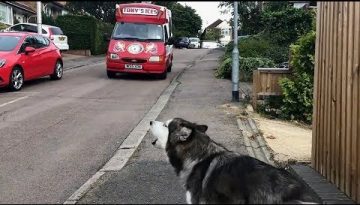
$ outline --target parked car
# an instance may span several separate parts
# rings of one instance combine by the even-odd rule
[[[48,25],[42,24],[42,35],[51,39],[58,48],[62,51],[70,50],[69,49],[68,40],[67,36],[63,34],[63,31],[59,27]],[[37,24],[25,23],[20,23],[12,26],[4,30],[7,31],[23,31],[28,32],[37,33]]]
[[[187,37],[180,37],[179,39],[178,37],[175,41],[174,46],[177,48],[189,48],[190,42],[189,38]]]
[[[189,48],[200,48],[201,47],[200,43],[200,39],[196,37],[192,37],[188,39],[190,40]]]
[[[278,63],[278,68],[289,68],[289,63],[287,62],[283,62],[279,64]]]
[[[21,90],[22,87],[25,81],[50,75],[51,79],[57,80],[62,78],[63,72],[63,64],[62,57],[59,50],[50,39],[41,35],[27,32],[2,32],[0,35],[0,87],[4,87],[8,86],[11,90],[16,91]]]
[[[215,41],[203,41],[201,47],[204,48],[210,49],[217,48],[221,47],[220,43],[219,43]]]

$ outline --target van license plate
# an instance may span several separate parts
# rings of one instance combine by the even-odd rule
[[[125,64],[125,68],[128,69],[142,69],[142,65],[130,64]]]

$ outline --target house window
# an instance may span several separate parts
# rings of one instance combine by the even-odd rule
[[[229,34],[229,29],[222,29],[221,31],[221,35],[226,36],[230,35]]]
[[[4,4],[0,3],[0,22],[10,25],[12,25],[13,24],[12,9],[11,7]]]

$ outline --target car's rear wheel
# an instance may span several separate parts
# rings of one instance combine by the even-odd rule
[[[63,66],[61,62],[61,61],[58,60],[56,63],[55,68],[54,66],[54,71],[52,75],[50,75],[50,78],[53,80],[58,80],[62,78],[63,74]]]
[[[115,78],[116,76],[116,72],[111,71],[107,71],[107,74],[108,78]]]
[[[15,91],[20,91],[24,83],[24,78],[22,70],[18,67],[15,67],[12,71],[10,77],[9,86],[10,90]]]

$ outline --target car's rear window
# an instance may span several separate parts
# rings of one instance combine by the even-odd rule
[[[0,51],[10,51],[14,50],[17,45],[18,44],[20,39],[22,38],[18,36],[0,36]]]
[[[50,30],[53,36],[54,35],[63,35],[63,32],[60,28],[56,27],[51,27]]]
[[[197,38],[190,38],[190,41],[193,42],[198,42],[201,41]]]

